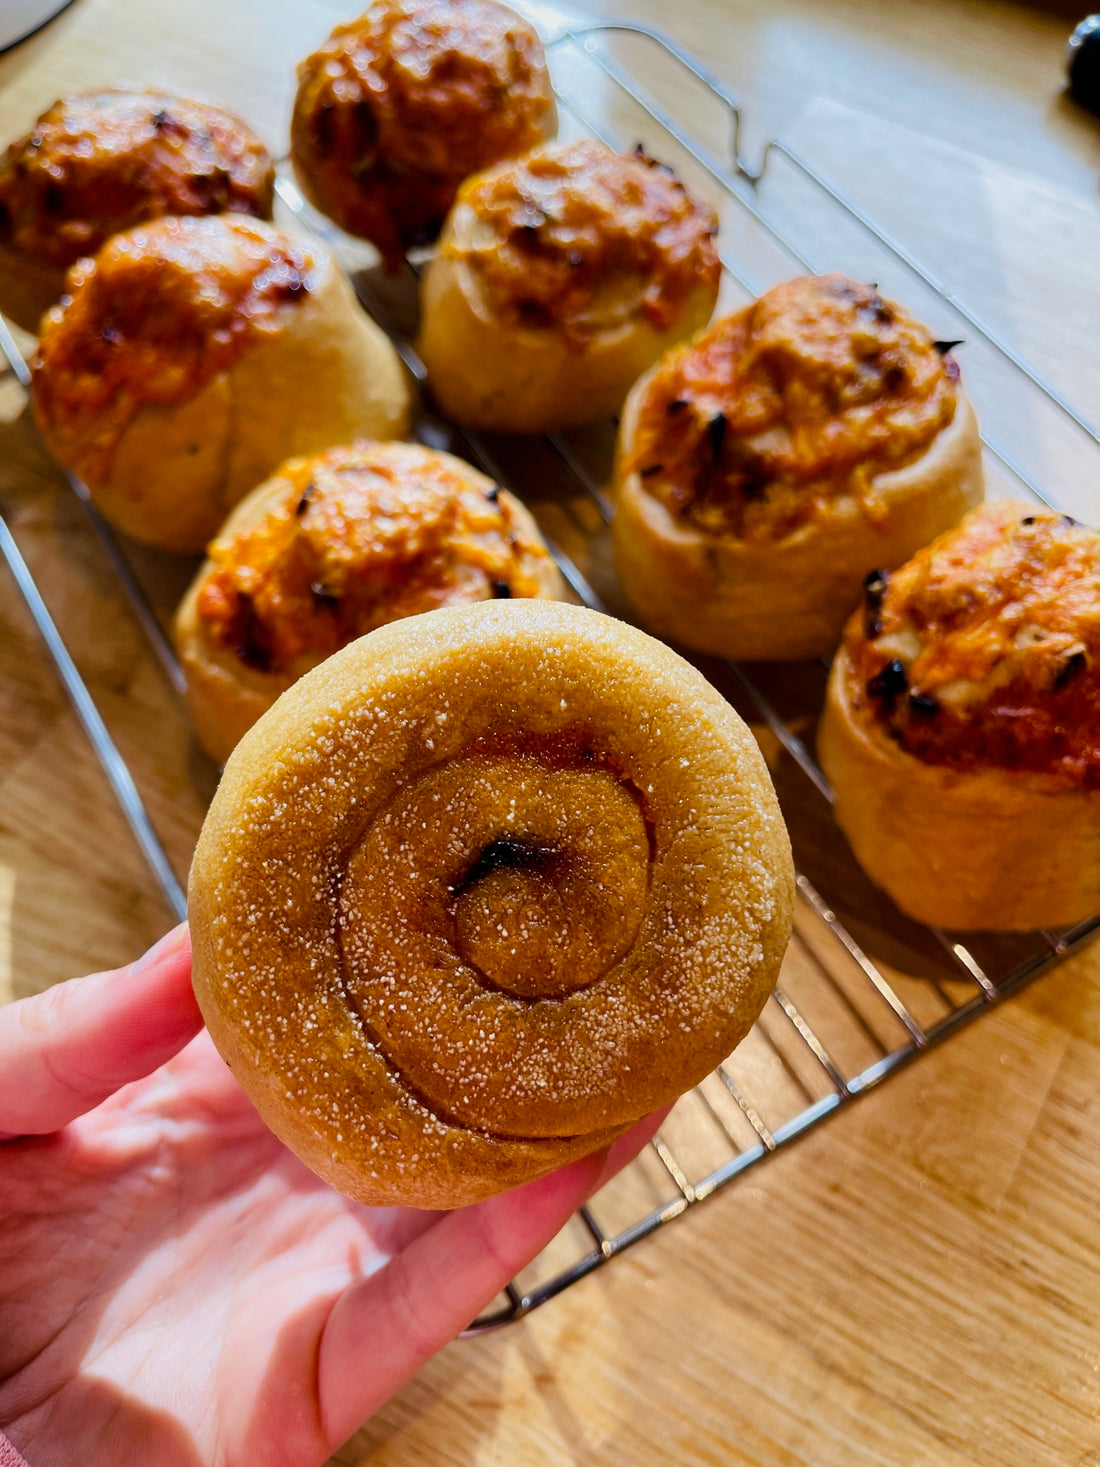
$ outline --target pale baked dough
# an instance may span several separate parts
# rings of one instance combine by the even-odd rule
[[[846,651],[842,647],[833,665],[818,740],[820,762],[835,791],[835,815],[864,871],[911,917],[926,924],[962,930],[1024,930],[1077,923],[1100,912],[1100,791],[1071,788],[1057,775],[989,768],[963,772],[913,757],[876,727],[855,718],[846,692],[850,675]]]
[[[231,755],[198,843],[189,888],[196,992],[212,1037],[269,1127],[326,1181],[364,1203],[453,1208],[535,1177],[597,1147],[698,1081],[742,1039],[770,992],[791,925],[793,879],[787,835],[756,743],[726,702],[689,664],[644,634],[581,607],[527,599],[440,610],[387,625],[327,660],[283,695]]]
[[[248,666],[233,650],[216,642],[198,611],[199,592],[213,565],[208,559],[200,568],[180,604],[174,623],[174,640],[186,679],[188,708],[199,742],[215,762],[224,762],[241,738],[286,689],[321,659],[306,655],[289,668],[264,672]],[[250,531],[286,500],[286,481],[277,474],[252,492],[236,506],[217,538],[230,541]],[[549,599],[565,597],[566,587],[555,562],[548,556],[523,555],[523,569],[538,582],[540,595]],[[525,507],[505,490],[498,490],[498,497],[505,501],[524,539],[541,545],[539,529]],[[468,465],[461,466],[471,481],[480,481],[488,491],[493,483]]]
[[[206,384],[194,398],[175,406],[142,406],[120,440],[105,482],[90,486],[95,504],[112,523],[139,542],[180,553],[198,553],[217,532],[230,509],[288,456],[311,453],[354,437],[397,438],[408,432],[411,404],[407,379],[393,346],[383,332],[359,307],[351,288],[330,255],[311,241],[309,249],[317,264],[317,281],[308,298],[286,314],[279,332],[245,350],[229,368]]]
[[[837,496],[824,513],[786,537],[775,541],[742,540],[732,535],[705,533],[678,519],[646,489],[638,473],[616,472],[613,541],[617,571],[626,595],[650,631],[700,651],[739,660],[799,659],[830,655],[838,643],[844,623],[860,598],[862,581],[873,570],[894,568],[982,500],[984,492],[980,439],[973,409],[959,386],[954,416],[919,457],[901,468],[878,474],[873,481],[876,500],[885,504],[885,523],[872,523],[852,495]],[[662,363],[635,384],[623,409],[617,455],[619,465],[629,460],[640,412],[651,380]]]

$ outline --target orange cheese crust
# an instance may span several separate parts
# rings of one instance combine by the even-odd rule
[[[155,88],[118,87],[58,100],[40,116],[30,133],[10,144],[0,162],[0,239],[13,248],[63,271],[84,255],[95,253],[111,235],[162,215],[199,215],[229,212],[271,218],[274,175],[271,159],[261,143],[239,117],[221,108]]]
[[[957,370],[949,355],[942,355],[925,329],[871,287],[836,274],[802,277],[778,285],[736,315],[723,319],[654,373],[640,407],[636,431],[621,469],[639,475],[647,491],[675,517],[705,533],[731,535],[752,542],[776,542],[826,515],[839,496],[854,497],[870,522],[886,517],[886,506],[876,492],[875,477],[915,460],[955,415]]]
[[[291,127],[292,156],[297,175],[312,202],[347,231],[375,242],[390,268],[396,268],[406,247],[435,237],[464,177],[502,159],[514,157],[554,134],[556,114],[541,44],[533,28],[496,0],[376,0],[358,20],[337,27],[317,52],[302,62]]]
[[[916,760],[966,773],[982,769],[1049,775],[1068,788],[1100,791],[1100,535],[1055,512],[1012,502],[992,502],[979,508],[892,574],[871,576],[865,591],[865,609],[845,630],[846,699],[855,720],[876,728]]]
[[[461,261],[474,272],[491,311],[508,327],[563,329],[581,350],[593,332],[607,328],[609,312],[625,315],[639,310],[657,329],[666,330],[677,320],[696,287],[716,294],[721,267],[714,239],[719,224],[712,208],[694,197],[666,166],[639,150],[622,157],[591,140],[544,146],[511,165],[468,180],[459,191],[457,205],[472,212],[476,227],[444,238],[442,257]]]
[[[308,249],[290,236],[258,222],[227,216],[157,220],[111,239],[95,258],[80,261],[68,275],[69,299],[46,315],[33,365],[32,393],[36,419],[56,456],[94,488],[107,481],[118,442],[143,406],[179,404],[192,398],[254,343],[275,333],[311,290],[316,265]]]
[[[209,638],[260,671],[284,671],[302,661],[318,662],[361,635],[397,618],[467,601],[544,594],[531,560],[541,569],[551,562],[543,543],[520,523],[511,498],[456,458],[415,445],[360,443],[288,462],[279,473],[280,495],[262,520],[237,535],[216,540],[208,549],[209,565],[198,593],[197,609]]]

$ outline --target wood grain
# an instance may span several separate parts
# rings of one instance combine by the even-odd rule
[[[1093,1467],[1100,1459],[1100,963],[1092,953],[1067,964],[715,1198],[510,1330],[449,1346],[335,1457],[342,1464],[822,1464],[860,1463]],[[995,0],[935,0],[889,8],[868,0],[685,0],[633,0],[631,16],[668,25],[744,97],[748,154],[779,132],[918,250],[1089,415],[1100,415],[1098,167],[1100,128],[1060,96],[1064,20]],[[0,574],[0,997],[134,956],[170,922],[8,577]],[[213,780],[80,511],[38,445],[16,383],[0,379],[0,501],[182,876]],[[241,110],[280,153],[297,62],[348,9],[334,1],[79,0],[52,25],[0,59],[0,138],[16,135],[59,93],[117,79],[158,82],[206,94]],[[982,414],[1065,493],[1096,509],[1096,460],[1088,447],[1019,400],[1007,371],[991,385]],[[862,929],[918,1014],[931,1020],[943,1007],[921,973],[939,960],[874,914]],[[556,534],[595,547],[585,570],[603,576],[592,506],[534,474],[530,485]],[[613,1229],[668,1196],[669,1179],[652,1159],[602,1193],[595,1211]],[[773,1049],[750,1041],[737,1058],[738,1075],[791,1109],[821,1077],[787,1071]],[[720,148],[726,124],[645,54],[630,57]],[[668,1125],[669,1136],[702,1172],[719,1154],[690,1099]],[[142,553],[139,572],[165,613],[186,584],[190,565]],[[803,920],[783,981],[808,1006],[820,933]],[[846,1072],[876,1052],[866,1030],[822,1012]],[[847,891],[860,879],[827,844],[810,810],[805,855]],[[814,248],[844,254],[861,248],[797,200],[791,206]],[[781,267],[761,237],[730,218],[745,258],[764,275]],[[897,1022],[872,1004],[865,1022],[887,1048],[900,1040]],[[573,1226],[556,1245],[554,1261],[575,1256],[588,1245]],[[587,79],[585,101],[608,105],[606,84]],[[587,0],[585,17],[614,14],[614,0]],[[597,431],[584,451],[607,454]]]

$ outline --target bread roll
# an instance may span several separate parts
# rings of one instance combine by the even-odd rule
[[[665,359],[635,386],[624,409],[619,438],[613,540],[620,581],[637,612],[651,630],[699,651],[744,660],[809,658],[831,654],[870,570],[896,566],[983,498],[981,451],[976,422],[946,343],[937,343],[903,310],[868,287],[836,274],[787,281]]]
[[[712,209],[691,195],[669,169],[641,151],[622,157],[591,141],[549,145],[465,182],[446,224],[437,257],[429,265],[422,288],[420,351],[434,396],[453,421],[481,429],[536,434],[614,415],[633,382],[671,346],[690,337],[708,321],[716,301],[721,267],[714,242],[718,221]]]
[[[410,444],[359,442],[286,463],[238,505],[210,549],[176,616],[175,640],[187,680],[189,708],[201,743],[214,760],[223,762],[243,734],[297,678],[352,640],[388,622],[444,606],[496,598],[565,596],[564,582],[531,517],[519,501],[463,461],[445,453]]]
[[[32,130],[9,146],[0,161],[0,310],[24,329],[37,331],[41,315],[62,296],[67,269],[82,257],[96,253],[111,235],[160,216],[236,213],[271,219],[274,171],[266,149],[239,117],[225,109],[156,88],[114,87],[58,100],[39,117]]]
[[[556,602],[511,600],[443,609],[383,626],[307,673],[245,736],[229,760],[197,846],[189,887],[196,992],[212,1037],[271,1129],[325,1180],[363,1203],[459,1207],[544,1173],[603,1144],[698,1081],[744,1036],[770,991],[790,929],[793,880],[787,836],[759,750],[731,708],[691,666],[645,635],[586,609]]]
[[[463,178],[500,160],[514,157],[555,134],[556,111],[542,48],[534,28],[497,0],[375,0],[358,20],[336,27],[321,49],[301,63],[291,127],[291,154],[297,178],[310,201],[346,231],[374,242],[390,270],[398,268],[407,247],[435,239]]]
[[[835,790],[837,818],[863,868],[907,914],[925,923],[959,929],[1019,930],[1076,923],[1100,911],[1100,536],[1059,514],[1024,504],[997,501],[976,510],[893,574],[872,577],[864,607],[852,616],[832,670],[819,742],[822,765]]]
[[[46,315],[33,368],[32,396],[37,422],[53,455],[85,481],[104,517],[137,541],[170,551],[199,552],[216,532],[231,506],[291,454],[313,452],[360,435],[388,438],[405,432],[411,407],[406,379],[391,343],[358,307],[348,284],[323,246],[296,239],[264,223],[227,216],[159,220],[111,239],[94,259],[81,261],[69,274],[70,299]]]

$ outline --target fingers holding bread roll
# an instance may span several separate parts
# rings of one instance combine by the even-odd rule
[[[0,161],[0,309],[21,327],[36,332],[43,313],[60,299],[67,270],[81,258],[96,253],[111,235],[161,216],[203,215],[230,212],[271,219],[275,170],[265,148],[241,119],[225,109],[160,89],[121,86],[59,99],[40,116],[29,133],[10,144]]]
[[[980,501],[984,492],[979,431],[952,356],[900,307],[882,298],[875,289],[836,274],[786,281],[667,357],[633,388],[623,412],[617,452],[613,538],[617,568],[628,597],[650,629],[702,652],[746,660],[820,657],[832,652],[869,571],[896,566]]]
[[[364,1203],[456,1207],[541,1174],[599,1146],[703,1077],[746,1033],[770,990],[790,929],[793,880],[786,832],[757,746],[727,703],[684,661],[643,634],[583,608],[543,601],[506,601],[447,609],[387,625],[340,652],[295,684],[244,738],[228,763],[197,848],[190,885],[196,992],[212,1036],[269,1126],[323,1178]]]
[[[671,346],[690,337],[709,320],[717,295],[721,267],[714,242],[718,222],[712,208],[692,196],[671,171],[641,151],[620,157],[592,140],[543,146],[520,159],[470,179],[462,186],[422,285],[420,350],[432,392],[450,418],[468,426],[505,432],[542,432],[608,417],[618,410],[631,384]]]
[[[189,709],[201,743],[214,760],[223,762],[242,735],[297,678],[351,641],[388,622],[444,606],[489,599],[565,596],[564,582],[530,514],[518,500],[459,458],[414,444],[358,442],[287,462],[237,506],[217,537],[178,610],[174,636],[186,678]]]
[[[348,232],[375,243],[389,269],[397,269],[407,247],[436,237],[463,178],[503,159],[514,157],[555,134],[556,111],[542,47],[534,28],[497,0],[375,0],[358,20],[336,27],[323,46],[301,64],[291,127],[291,155],[298,180],[311,202]]]
[[[103,515],[135,540],[169,551],[198,552],[216,532],[230,507],[290,454],[313,452],[360,435],[385,438],[402,435],[409,421],[410,397],[403,369],[388,338],[359,310],[350,287],[327,251],[258,221],[219,216],[160,220],[112,238],[94,258],[82,261],[69,273],[69,299],[46,315],[33,368],[32,394],[36,421],[55,458],[83,478]]]
[[[832,669],[819,741],[822,765],[835,790],[837,818],[862,866],[903,911],[923,922],[960,929],[1016,930],[1072,924],[1100,912],[1100,535],[1055,512],[1024,504],[997,502],[982,506],[895,572],[869,581],[864,607],[852,616]]]

